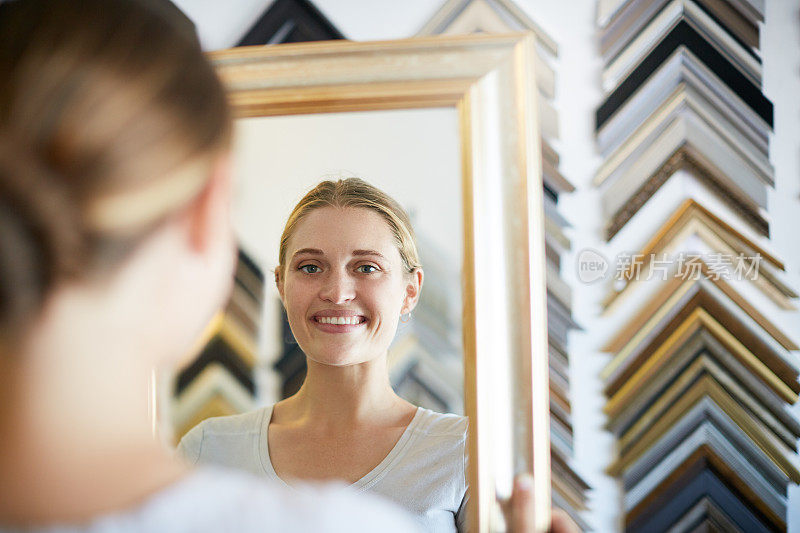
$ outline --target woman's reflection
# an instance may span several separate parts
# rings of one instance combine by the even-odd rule
[[[465,456],[467,421],[463,416],[436,413],[410,404],[393,392],[388,377],[387,354],[400,320],[407,320],[418,301],[424,278],[409,217],[398,203],[380,190],[355,177],[343,180],[322,182],[300,201],[289,216],[281,240],[275,279],[294,336],[306,356],[308,368],[305,380],[298,393],[272,406],[248,414],[209,419],[187,434],[181,442],[180,451],[193,462],[222,464],[245,469],[278,481],[334,479],[345,480],[358,490],[375,492],[391,499],[413,512],[427,531],[465,530],[466,473]]]

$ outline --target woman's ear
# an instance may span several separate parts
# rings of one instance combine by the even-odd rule
[[[284,287],[283,280],[280,274],[281,266],[278,266],[274,271],[274,277],[277,290],[278,290],[282,304],[284,300]]]
[[[232,230],[231,213],[232,191],[232,173],[229,153],[226,152],[214,158],[211,169],[211,174],[204,188],[191,203],[187,212],[189,226],[190,246],[195,252],[202,253],[206,251],[221,237],[228,239]],[[225,235],[220,234],[225,231]]]
[[[401,310],[401,314],[409,313],[416,307],[420,294],[424,278],[424,274],[422,268],[417,268],[409,274],[408,280],[406,284],[406,292]]]

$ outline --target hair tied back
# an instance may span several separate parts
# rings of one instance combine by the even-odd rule
[[[10,331],[23,327],[28,320],[39,311],[45,296],[58,280],[72,276],[80,270],[82,256],[82,231],[75,199],[71,197],[60,176],[56,175],[36,153],[6,132],[0,131],[0,335],[5,338]]]

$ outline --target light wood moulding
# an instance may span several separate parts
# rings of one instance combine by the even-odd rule
[[[548,379],[542,164],[535,75],[535,37],[531,33],[495,36],[470,35],[365,43],[339,41],[238,48],[209,54],[227,86],[237,118],[246,117],[440,107],[451,107],[458,113],[461,144],[464,227],[463,290],[463,333],[466,411],[469,417],[470,495],[470,523],[473,531],[491,531],[499,527],[494,493],[509,493],[513,472],[533,469],[537,528],[544,532],[549,522],[550,496],[550,464]]]

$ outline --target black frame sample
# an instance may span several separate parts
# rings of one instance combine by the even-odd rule
[[[685,20],[681,20],[639,64],[629,76],[608,96],[596,111],[596,123],[595,130],[599,131],[611,117],[648,79],[653,72],[680,46],[684,46],[694,54],[771,127],[773,127],[773,105],[763,94],[760,88],[755,85],[733,65]]]
[[[275,0],[259,18],[237,44],[237,46],[260,45],[342,39],[346,38],[309,0]]]

